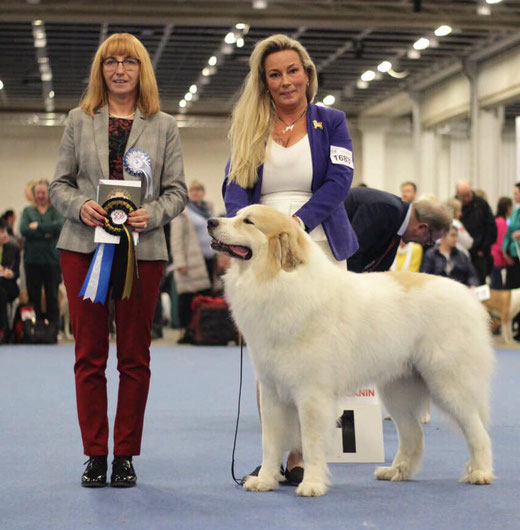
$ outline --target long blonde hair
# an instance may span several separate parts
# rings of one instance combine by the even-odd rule
[[[89,83],[80,103],[82,109],[92,116],[96,110],[108,103],[108,93],[102,70],[102,60],[110,56],[120,55],[137,58],[140,62],[137,105],[143,115],[148,116],[155,114],[160,111],[159,95],[157,84],[152,65],[148,52],[141,42],[133,35],[126,33],[116,33],[109,37],[98,47],[91,66]]]
[[[244,188],[252,187],[256,183],[258,166],[263,163],[265,154],[265,144],[271,129],[273,113],[271,98],[267,90],[265,67],[265,60],[269,54],[285,50],[292,50],[297,52],[309,78],[309,83],[306,89],[307,102],[312,102],[318,90],[316,68],[308,53],[301,43],[283,34],[277,34],[269,37],[257,43],[249,60],[250,71],[244,82],[241,95],[233,110],[229,136],[231,143],[231,162],[228,178]]]

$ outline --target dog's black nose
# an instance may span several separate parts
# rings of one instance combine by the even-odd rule
[[[210,218],[207,223],[207,228],[209,229],[217,227],[219,223],[219,220],[214,218]]]

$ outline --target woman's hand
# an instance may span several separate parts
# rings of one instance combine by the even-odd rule
[[[508,267],[514,264],[514,261],[512,257],[508,254],[504,252],[503,251],[503,256],[505,261]]]
[[[107,215],[106,211],[97,203],[93,200],[89,200],[84,203],[81,208],[80,213],[80,217],[83,222],[89,226],[94,227],[100,226],[104,226],[104,220]]]
[[[32,221],[34,222],[29,223],[29,228],[33,230],[36,230],[38,227],[38,222],[36,221]]]
[[[515,239],[520,239],[520,230],[516,230],[512,232],[512,238]]]
[[[139,232],[143,232],[147,228],[150,218],[149,214],[143,207],[137,210],[130,213],[128,217],[128,225],[132,227],[134,231]]]

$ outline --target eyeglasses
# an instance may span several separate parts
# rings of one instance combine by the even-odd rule
[[[119,64],[122,64],[125,71],[132,71],[138,68],[140,64],[139,60],[135,58],[125,58],[124,60],[120,61],[112,57],[107,58],[101,61],[101,62],[104,67],[106,71],[113,71],[117,69]]]
[[[433,234],[430,226],[428,226],[428,231],[429,235],[428,240],[422,245],[427,248],[431,247],[435,245],[435,241],[433,238]]]

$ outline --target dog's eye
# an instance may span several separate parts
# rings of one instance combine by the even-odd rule
[[[246,224],[249,224],[254,225],[254,224],[249,218],[245,218],[243,222]]]

